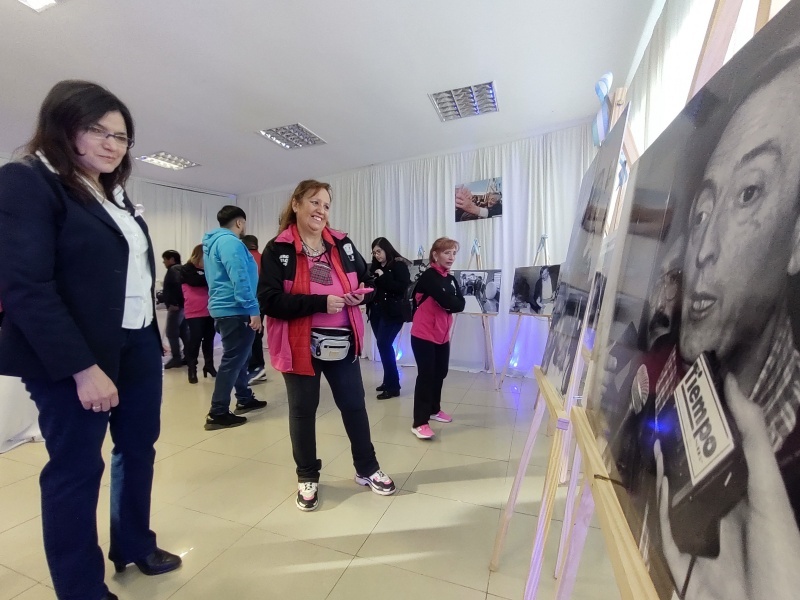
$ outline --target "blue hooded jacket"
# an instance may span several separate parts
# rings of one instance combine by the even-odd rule
[[[205,234],[203,240],[203,250],[205,274],[209,289],[209,311],[211,316],[215,318],[241,315],[260,316],[260,311],[256,293],[258,278],[258,269],[253,257],[239,237],[227,228],[217,228]]]

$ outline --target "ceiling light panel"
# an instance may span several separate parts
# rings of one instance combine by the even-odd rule
[[[297,123],[291,125],[261,130],[258,133],[267,139],[288,150],[314,146],[324,145],[326,142],[301,124]]]
[[[137,157],[137,160],[160,167],[173,170],[180,170],[200,166],[199,164],[173,154],[162,151],[150,155]]]
[[[56,5],[56,0],[18,0],[23,4],[36,11],[37,12],[41,12]]]
[[[429,95],[439,117],[443,122],[498,111],[497,97],[494,82],[489,82],[471,86],[448,90]]]

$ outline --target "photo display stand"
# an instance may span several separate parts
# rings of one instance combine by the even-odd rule
[[[494,358],[493,342],[489,320],[489,316],[495,316],[497,315],[480,314],[484,335],[486,358],[485,369],[492,373],[495,389],[499,389],[497,381],[497,376]],[[466,270],[471,270],[474,259],[478,271],[483,269],[481,254],[481,246],[477,238],[475,238],[472,245],[470,253],[470,258]],[[453,338],[460,313],[455,313],[450,333],[450,341],[452,345]]]
[[[520,330],[523,317],[533,317],[542,319],[546,319],[549,324],[551,317],[550,315],[529,314],[520,312],[516,314],[516,323],[509,346],[503,369],[498,382],[497,389],[501,389],[504,380],[506,376]],[[542,234],[533,262],[533,266],[542,265],[549,265],[549,256],[547,248],[547,234]],[[543,258],[543,262],[539,262],[540,254]]]
[[[536,378],[540,388],[529,436],[499,529],[490,569],[495,570],[518,491],[535,439],[535,428],[540,426],[544,411],[539,400],[543,396],[550,414],[556,418],[556,431],[546,475],[529,575],[524,598],[528,600],[536,597],[541,570],[541,558],[546,540],[555,492],[572,445],[569,432],[577,444],[573,458],[559,553],[555,575],[559,579],[555,597],[559,600],[571,598],[584,545],[592,517],[596,509],[619,591],[623,600],[658,600],[658,595],[624,514],[614,487],[616,483],[609,478],[598,443],[584,408],[559,404],[558,392],[538,368]],[[722,65],[741,9],[742,0],[716,0],[689,95],[690,100]],[[585,366],[587,385],[594,379],[594,347],[588,350],[583,339],[586,321],[581,326],[581,341],[578,347],[575,367],[572,371],[567,401],[574,401],[577,383]],[[630,166],[639,156],[629,129],[625,133],[623,148]],[[755,32],[765,24],[770,14],[770,0],[760,0]],[[610,270],[619,269],[622,251],[622,247],[616,249]],[[582,470],[583,474],[580,494],[576,503],[575,494]],[[630,212],[630,201],[615,209]],[[600,309],[604,311],[613,310],[613,301]],[[561,442],[561,452],[556,451],[556,442]]]

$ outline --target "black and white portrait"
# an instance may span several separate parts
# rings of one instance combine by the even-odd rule
[[[520,267],[515,269],[514,278],[512,286],[512,296],[509,310],[510,314],[527,314],[548,315],[552,314],[558,288],[560,265],[545,265],[543,266]]]
[[[470,314],[497,314],[499,310],[501,281],[501,270],[454,270],[450,272],[455,278],[459,285],[466,302],[464,312]]]

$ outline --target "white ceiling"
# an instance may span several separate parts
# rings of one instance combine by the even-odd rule
[[[288,185],[306,177],[320,177],[367,165],[518,138],[587,118],[598,109],[593,83],[610,69],[621,84],[629,70],[654,0],[405,0],[398,2],[371,0],[70,0],[38,15],[15,0],[0,0],[0,154],[9,154],[30,136],[38,107],[51,85],[63,78],[86,78],[104,84],[127,103],[137,121],[135,155],[167,150],[203,165],[177,173],[137,162],[136,176],[185,186],[236,194]],[[427,93],[495,80],[500,112],[441,124]],[[258,129],[300,122],[328,142],[326,146],[287,151],[255,134]]]

